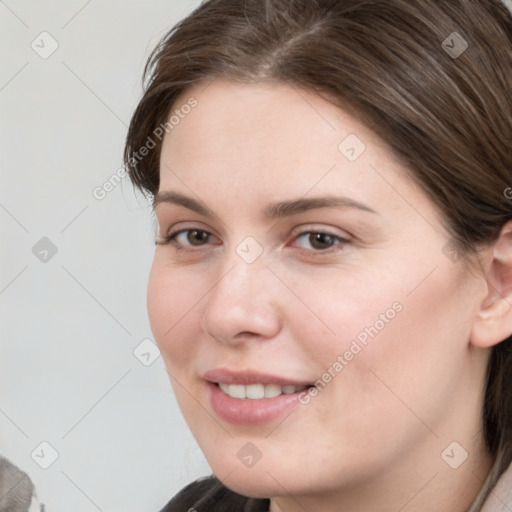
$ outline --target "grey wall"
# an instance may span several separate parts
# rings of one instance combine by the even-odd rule
[[[126,180],[99,200],[92,193],[120,169],[122,149],[129,119],[141,93],[140,78],[145,58],[163,32],[198,5],[200,0],[154,0],[147,2],[102,0],[44,1],[6,0],[0,3],[0,202],[0,450],[31,476],[48,511],[156,511],[180,488],[209,469],[178,411],[161,356],[147,367],[132,354],[141,341],[152,337],[146,311],[146,284],[153,251],[153,221],[142,197],[136,197]],[[52,449],[41,442],[49,443],[59,456],[46,470],[40,467],[52,463]]]

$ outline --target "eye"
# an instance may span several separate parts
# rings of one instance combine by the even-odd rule
[[[171,244],[178,250],[189,250],[182,247],[189,244],[192,246],[202,246],[212,234],[204,230],[200,229],[185,228],[185,229],[178,230],[170,233],[159,241],[156,241],[156,245],[167,245]]]
[[[336,251],[341,250],[344,245],[349,243],[349,240],[343,237],[328,232],[320,231],[305,231],[298,234],[295,238],[295,240],[304,240],[314,249],[309,249],[299,248],[300,252],[307,255],[324,254],[329,254]]]
[[[302,240],[309,244],[311,248],[299,247],[299,252],[308,256],[317,255],[329,254],[343,249],[346,244],[351,243],[348,239],[332,233],[324,231],[314,231],[310,230],[301,232],[293,236],[293,242]],[[185,228],[170,233],[166,236],[156,241],[156,245],[172,245],[177,251],[186,251],[195,252],[198,250],[189,247],[201,247],[207,244],[210,238],[215,235],[205,230],[194,228]]]

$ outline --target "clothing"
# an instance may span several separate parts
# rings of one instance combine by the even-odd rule
[[[268,512],[270,505],[270,499],[259,499],[249,498],[238,494],[225,487],[214,475],[201,478],[189,484],[173,497],[170,501],[160,512]]]
[[[498,466],[498,461],[496,461],[483,485],[481,490],[474,501],[468,512],[510,512],[512,509],[512,462],[502,474],[493,488],[489,490],[490,481]]]
[[[182,489],[160,512],[268,512],[270,507],[270,500],[250,498],[237,494],[226,487],[213,475],[208,477],[204,477],[193,482]],[[500,477],[495,486],[489,491],[489,483],[497,467],[496,461],[484,483],[480,492],[467,512],[510,512],[512,508],[512,463]]]
[[[0,512],[44,512],[44,505],[39,502],[36,495],[34,486],[28,475],[17,467],[4,456],[0,455]]]

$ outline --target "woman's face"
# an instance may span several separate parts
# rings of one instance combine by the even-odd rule
[[[431,476],[455,471],[441,452],[453,442],[455,460],[469,467],[464,450],[473,455],[471,442],[480,427],[482,379],[487,354],[471,346],[471,324],[486,289],[449,250],[450,239],[433,204],[419,188],[405,178],[403,169],[376,135],[350,115],[316,95],[281,84],[238,85],[220,79],[187,90],[172,108],[180,114],[163,141],[156,213],[159,225],[158,240],[179,231],[170,243],[157,246],[148,289],[149,319],[186,421],[216,475],[235,491],[255,497],[329,493],[400,475],[404,481],[413,479],[419,489]]]

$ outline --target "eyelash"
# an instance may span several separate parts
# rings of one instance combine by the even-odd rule
[[[336,249],[336,247],[345,245],[351,242],[347,239],[326,231],[318,231],[310,230],[299,232],[294,238],[294,240],[301,238],[305,235],[318,234],[326,235],[340,243],[332,245],[327,250],[315,250],[299,248],[299,252],[307,256],[315,255],[316,256],[329,255],[343,249]],[[176,251],[190,252],[191,253],[200,251],[200,249],[187,249],[180,245],[176,240],[179,235],[191,231],[195,231],[211,235],[213,234],[205,230],[193,228],[185,228],[170,233],[159,241],[154,242],[157,245],[172,245]]]

